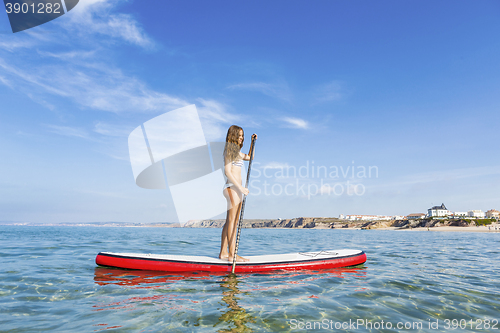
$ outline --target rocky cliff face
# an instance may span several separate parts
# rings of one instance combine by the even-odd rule
[[[346,221],[335,218],[321,217],[298,217],[291,219],[265,220],[243,220],[243,228],[288,228],[319,229],[335,229],[340,228],[363,229],[378,229],[390,227],[403,229],[412,228],[428,228],[444,226],[457,226],[466,227],[475,225],[475,221],[459,220],[435,220],[431,219],[415,220],[372,221]],[[222,228],[227,220],[205,220],[201,221],[190,221],[185,224],[183,228]]]
[[[300,218],[286,219],[272,219],[268,220],[260,219],[245,219],[243,222],[243,228],[320,228],[324,229],[337,228],[346,228],[350,226],[350,224],[335,218],[321,218],[299,217]],[[191,221],[187,222],[183,227],[203,228],[208,227],[219,228],[223,227],[225,220],[219,219],[221,220],[213,220]]]
[[[222,228],[225,222],[225,220],[191,220],[186,223],[182,226],[189,228],[189,227],[194,228]]]
[[[376,229],[391,227],[404,229],[411,228],[442,226],[471,226],[476,225],[474,221],[469,222],[466,220],[437,220],[433,219],[411,220],[374,221],[347,221],[334,218],[322,218],[300,217],[291,219],[272,219],[268,220],[262,219],[245,219],[243,222],[243,228],[308,228],[325,229],[348,228]],[[189,221],[182,227],[203,228],[222,228],[226,219],[213,220]]]

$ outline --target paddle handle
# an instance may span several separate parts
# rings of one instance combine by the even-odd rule
[[[238,228],[235,249],[235,251],[233,255],[233,260],[232,269],[231,273],[234,274],[235,270],[237,255],[238,250],[241,231],[246,200],[247,195],[243,195],[243,199],[241,209],[240,216],[237,228]],[[254,149],[255,145],[256,137],[252,136],[252,139],[250,153],[250,157],[247,175],[245,188],[248,188],[252,163],[253,161]]]

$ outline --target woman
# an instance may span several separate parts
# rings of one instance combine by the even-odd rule
[[[244,133],[242,128],[233,124],[229,129],[226,138],[226,142],[224,150],[224,173],[226,177],[226,184],[224,185],[223,194],[227,201],[227,213],[226,222],[222,230],[221,243],[221,248],[219,256],[220,259],[226,259],[232,263],[235,251],[237,224],[239,217],[243,196],[249,194],[249,189],[242,187],[241,170],[243,164],[243,160],[250,161],[250,153],[252,150],[252,146],[250,147],[249,154],[244,154],[240,151],[243,146],[244,138]],[[248,261],[248,259],[237,256],[236,261],[241,262]],[[252,138],[257,138],[257,134],[253,134]]]

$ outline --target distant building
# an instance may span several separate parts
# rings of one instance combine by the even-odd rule
[[[451,213],[446,207],[443,202],[443,204],[440,206],[435,206],[429,209],[428,210],[427,216],[430,217],[446,217],[450,215],[451,215]]]
[[[466,212],[453,212],[453,216],[456,218],[458,218],[467,217],[468,213]]]
[[[409,214],[407,217],[408,220],[415,219],[420,219],[425,217],[426,215],[423,213],[411,213],[413,214]]]
[[[344,215],[342,214],[338,217],[341,219],[349,220],[354,221],[362,221],[369,220],[367,221],[374,220],[392,220],[392,218],[391,216],[371,215]]]
[[[492,209],[488,210],[485,214],[486,217],[488,218],[492,218],[499,219],[500,217],[500,212],[494,209]]]
[[[392,220],[403,220],[407,217],[403,216],[395,215],[396,216],[392,216]]]
[[[469,211],[468,212],[468,216],[471,217],[479,218],[483,218],[485,217],[485,213],[480,210],[471,210]]]

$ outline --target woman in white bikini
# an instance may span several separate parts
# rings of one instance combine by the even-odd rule
[[[241,169],[243,165],[243,160],[250,161],[251,146],[248,154],[244,154],[240,151],[243,146],[244,138],[244,133],[242,128],[233,124],[229,129],[226,138],[226,142],[224,150],[224,172],[226,179],[226,184],[224,185],[223,194],[227,201],[227,213],[226,222],[222,230],[221,243],[221,248],[219,256],[220,259],[226,259],[232,263],[234,257],[236,241],[237,224],[239,217],[243,196],[249,194],[249,189],[242,187]],[[238,256],[236,261],[241,262],[249,260]],[[253,134],[251,138],[257,138],[257,134]]]

